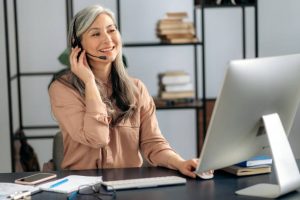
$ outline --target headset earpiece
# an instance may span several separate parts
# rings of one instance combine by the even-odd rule
[[[77,60],[79,60],[79,57],[82,52],[83,49],[81,43],[80,38],[76,36],[76,24],[75,26],[76,22],[76,18],[74,21],[73,28],[73,37],[72,46],[73,48],[78,47],[82,50],[78,53]]]
[[[79,48],[82,48],[81,43],[79,37],[76,36],[76,24],[75,26],[76,22],[76,18],[74,21],[73,28],[73,37],[72,46],[74,49],[77,45]]]

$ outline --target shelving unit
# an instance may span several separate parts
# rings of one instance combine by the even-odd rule
[[[10,47],[9,43],[10,39],[10,35],[8,34],[9,26],[8,28],[9,21],[8,16],[8,10],[9,6],[6,0],[4,0],[4,9],[5,37],[6,45],[7,77],[8,99],[9,109],[9,122],[10,140],[11,162],[12,172],[15,172],[15,154],[14,141],[21,139],[15,137],[15,133],[19,130],[42,130],[49,129],[54,130],[52,135],[45,135],[27,136],[26,139],[28,140],[43,139],[53,139],[55,132],[59,128],[58,125],[45,125],[25,126],[23,118],[22,95],[21,80],[22,77],[38,77],[45,76],[52,77],[57,71],[49,72],[21,72],[20,65],[19,42],[19,36],[18,32],[19,28],[17,8],[17,0],[12,1],[12,5],[14,14],[14,24],[15,38],[12,38],[15,40],[16,62],[16,70],[15,74],[12,74],[10,59]],[[19,115],[17,116],[18,120],[18,125],[14,124],[14,118],[13,107],[12,100],[13,102],[12,85],[12,81],[16,81],[17,87],[17,107]],[[72,10],[72,0],[66,0],[65,3],[66,3],[67,25],[70,19],[70,14]],[[18,126],[17,130],[14,126]]]
[[[246,30],[245,23],[246,25],[245,8],[248,7],[253,7],[254,9],[254,30],[255,52],[255,57],[258,57],[258,17],[257,0],[252,1],[255,3],[244,3],[239,5],[223,4],[222,5],[206,4],[206,0],[201,0],[202,5],[195,6],[195,9],[200,9],[201,11],[201,19],[202,33],[201,31],[202,39],[202,69],[203,75],[202,73],[203,89],[203,118],[202,120],[203,128],[200,133],[200,135],[202,139],[199,146],[201,147],[204,140],[207,129],[207,126],[209,122],[209,119],[207,119],[208,114],[207,111],[207,107],[206,88],[206,66],[205,68],[206,62],[205,63],[206,58],[206,54],[205,49],[206,45],[205,38],[205,10],[208,9],[219,8],[217,9],[228,8],[237,8],[242,10],[242,39],[243,59],[247,58],[246,57]],[[193,20],[196,21],[196,19]]]
[[[205,101],[202,101],[205,99],[205,93],[205,89],[201,90],[203,91],[202,97],[203,95],[204,98],[200,99],[198,97],[198,75],[197,77],[198,72],[197,47],[203,45],[203,43],[202,42],[190,43],[182,43],[174,44],[159,42],[147,42],[145,43],[126,43],[125,42],[124,47],[130,48],[149,47],[159,47],[182,46],[190,46],[194,47],[194,68],[193,66],[194,72],[193,71],[194,76],[194,80],[195,98],[194,102],[177,105],[168,106],[156,105],[156,109],[159,110],[168,110],[191,109],[196,111],[196,132],[197,130],[196,137],[196,151],[198,156],[200,151],[201,146],[199,134],[201,132],[201,127],[199,123],[200,119],[200,112],[202,109],[202,114],[204,118],[206,114],[204,104],[205,106]],[[119,28],[122,25],[120,17],[121,10],[120,7],[120,0],[117,1],[118,12],[118,16]],[[196,19],[196,10],[194,10],[193,15],[194,22]],[[204,123],[202,129],[206,130],[206,126]],[[205,79],[202,79],[203,83],[204,85]],[[195,29],[196,31],[197,33],[197,29]]]
[[[197,156],[199,154],[206,131],[207,119],[206,81],[205,66],[206,55],[205,48],[206,47],[205,40],[205,10],[212,8],[224,8],[233,7],[242,9],[242,18],[243,26],[242,24],[243,34],[243,58],[246,58],[246,52],[245,48],[246,44],[245,17],[245,7],[254,7],[255,17],[255,56],[258,57],[258,39],[257,16],[257,1],[253,4],[247,4],[235,6],[233,5],[206,5],[204,0],[203,0],[204,4],[201,6],[194,6],[193,17],[194,23],[198,20],[196,12],[200,9],[201,11],[201,26],[202,28],[200,42],[195,43],[175,44],[170,44],[157,42],[133,43],[125,43],[124,47],[129,48],[152,47],[158,47],[160,48],[176,46],[189,46],[193,48],[194,65],[193,69],[196,98],[194,103],[183,104],[172,106],[157,106],[157,110],[185,110],[183,109],[195,110],[196,116],[196,147]],[[15,133],[13,119],[12,90],[12,81],[16,81],[17,85],[17,91],[18,97],[17,101],[19,112],[18,120],[19,122],[19,129],[24,130],[39,130],[50,129],[54,130],[58,129],[58,125],[48,125],[24,126],[23,122],[21,86],[21,77],[34,77],[46,76],[50,77],[56,72],[35,72],[25,73],[20,71],[20,63],[18,30],[17,1],[13,0],[14,14],[14,28],[16,33],[14,38],[16,51],[16,74],[11,74],[10,58],[9,51],[10,53],[9,46],[8,22],[7,1],[4,0],[4,14],[5,28],[7,68],[7,75],[9,114],[9,120],[10,138],[12,171],[15,171],[14,148],[14,141],[18,139],[14,137]],[[66,0],[66,19],[67,27],[73,15],[73,0]],[[27,139],[52,139],[54,134],[52,135],[44,135],[28,136]],[[121,14],[120,0],[116,0],[117,12],[117,17],[120,28],[121,26],[120,12]],[[198,72],[200,69],[202,72],[201,82],[202,86],[202,94],[198,95],[198,88],[199,82]],[[199,70],[198,56],[199,57],[198,47],[202,48],[202,66]],[[196,32],[201,27],[196,27]]]
[[[194,103],[180,104],[182,105],[166,106],[158,105],[155,107],[159,110],[187,109],[192,109],[196,110],[196,132],[197,130],[196,139],[196,151],[198,156],[200,153],[207,129],[208,120],[207,119],[207,110],[206,87],[205,60],[206,56],[205,51],[205,10],[211,8],[238,8],[242,9],[242,22],[243,54],[243,58],[246,58],[246,49],[245,12],[245,7],[254,7],[255,15],[255,57],[259,56],[258,55],[258,42],[257,13],[257,1],[253,4],[231,5],[218,5],[206,4],[204,0],[203,0],[201,6],[196,6],[195,4],[193,14],[194,23],[196,26],[197,18],[197,9],[201,9],[201,22],[202,30],[201,34],[202,38],[198,38],[203,41],[197,43],[171,44],[167,43],[157,42],[149,43],[151,42],[143,43],[125,43],[124,47],[136,48],[143,47],[151,47],[155,46],[159,47],[170,46],[194,46],[194,69],[195,101]],[[202,75],[201,79],[202,83],[202,96],[203,97],[199,98],[198,89],[198,59],[198,52],[197,47],[202,46]],[[121,22],[120,15],[121,11],[120,6],[120,0],[118,0],[118,20],[120,28],[121,26]],[[196,33],[199,27],[195,27]]]

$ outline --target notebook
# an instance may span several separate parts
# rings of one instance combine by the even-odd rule
[[[250,159],[243,162],[238,163],[237,165],[238,165],[242,167],[250,167],[264,165],[271,165],[272,163],[272,157],[267,155],[258,155],[260,156],[255,156],[251,158]]]
[[[271,166],[265,165],[267,166],[253,167],[242,167],[237,165],[233,165],[228,167],[222,169],[222,170],[235,175],[238,176],[256,175],[257,174],[271,173]]]
[[[80,186],[87,185],[94,185],[102,182],[102,177],[100,176],[83,176],[76,175],[72,175],[53,181],[49,182],[39,185],[40,190],[56,192],[61,193],[70,193],[74,191],[77,191]]]

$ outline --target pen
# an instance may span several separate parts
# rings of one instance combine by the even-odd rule
[[[67,200],[72,200],[76,199],[76,197],[78,192],[76,191],[74,192],[72,192],[69,196],[68,194]]]
[[[53,188],[58,186],[68,181],[67,177],[66,179],[64,179],[50,186],[50,188]]]

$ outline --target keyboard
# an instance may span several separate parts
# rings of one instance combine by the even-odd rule
[[[142,188],[157,187],[161,186],[174,185],[186,184],[186,179],[178,176],[164,176],[162,177],[154,177],[146,178],[128,179],[124,180],[106,181],[102,182],[102,185],[104,185],[108,191],[117,190],[129,189]]]

